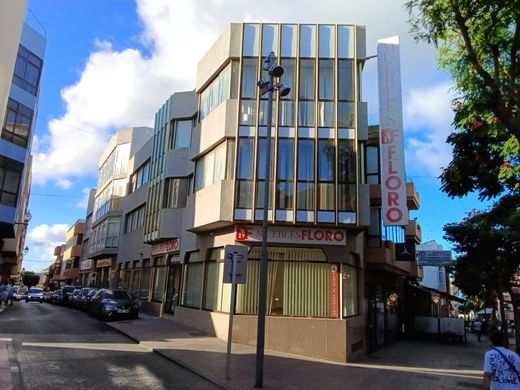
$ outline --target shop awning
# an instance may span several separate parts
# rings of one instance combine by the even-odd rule
[[[409,285],[412,287],[423,291],[432,294],[437,294],[443,297],[452,301],[456,301],[460,303],[465,303],[466,301],[465,299],[455,296],[443,291],[429,287],[424,286],[420,285]]]

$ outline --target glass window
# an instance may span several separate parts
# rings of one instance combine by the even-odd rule
[[[167,178],[165,184],[164,208],[182,208],[186,207],[186,203],[188,194],[188,178]]]
[[[300,83],[299,94],[299,98],[302,99],[314,100],[314,65],[315,61],[312,59],[301,59],[300,62],[300,78],[299,76]]]
[[[318,140],[318,180],[323,181],[334,181],[335,173],[335,150],[334,141],[329,139],[325,140]]]
[[[314,140],[310,139],[298,139],[298,174],[297,176],[298,180],[314,180]]]
[[[195,191],[205,188],[218,181],[225,179],[226,175],[226,142],[223,142],[214,149],[198,159],[196,162],[195,173]]]
[[[139,299],[142,300],[148,300],[149,296],[149,292],[151,279],[151,268],[149,267],[144,267],[142,270],[141,275],[141,279],[139,295]]]
[[[354,142],[351,140],[338,140],[338,181],[341,183],[356,183],[356,179],[355,162],[356,160],[354,148]]]
[[[259,24],[244,24],[244,30],[243,35],[244,33],[243,44],[243,56],[258,56],[259,38]]]
[[[257,84],[258,79],[257,72],[258,60],[255,58],[243,58],[242,77],[242,92],[241,96],[247,98],[256,98]]]
[[[295,93],[294,95],[295,87],[295,67],[296,61],[293,59],[282,59],[280,64],[284,69],[284,73],[281,78],[281,82],[286,86],[288,86],[291,90],[289,94],[283,97],[280,97],[281,100],[287,100],[294,99]]]
[[[281,57],[296,57],[297,32],[297,25],[289,25],[283,24],[281,31],[282,35],[281,40]]]
[[[266,176],[266,164],[267,148],[266,146],[267,142],[267,138],[259,138],[258,141],[257,167],[257,179],[261,180],[265,180]],[[270,158],[271,162],[270,171],[270,179],[274,178],[273,177],[273,170],[274,166],[273,162],[274,158],[274,141],[271,137],[270,142]]]
[[[242,99],[240,102],[240,125],[256,125],[256,100],[246,100]]]
[[[298,122],[299,126],[314,126],[315,122],[315,105],[314,101],[300,101],[299,104],[298,118]]]
[[[264,57],[270,54],[271,51],[277,54],[278,50],[278,26],[270,24],[263,24],[262,39],[262,56]]]
[[[294,150],[294,139],[278,139],[277,172],[277,178],[280,180],[293,180],[293,172]]]
[[[354,101],[353,71],[353,60],[338,60],[338,99],[341,101]]]
[[[338,26],[338,58],[354,58],[354,30],[353,26]]]
[[[251,179],[253,176],[253,169],[254,147],[254,138],[239,138],[238,150],[237,165],[237,179]]]
[[[330,58],[334,57],[335,49],[335,45],[334,26],[328,25],[319,25],[319,57],[325,57]]]
[[[200,304],[201,293],[203,278],[203,267],[204,263],[198,258],[194,261],[191,257],[199,257],[199,253],[190,253],[190,258],[185,266],[184,283],[184,289],[182,299],[182,305],[190,307],[199,308]]]
[[[310,182],[297,182],[297,209],[302,210],[314,210],[314,183]]]
[[[268,115],[269,105],[268,107],[269,102],[268,99],[261,99],[260,101],[259,120],[259,124],[260,126],[264,126],[268,125]],[[271,124],[274,124],[276,116],[275,111],[275,107],[273,103],[272,110],[272,120]]]
[[[300,25],[300,57],[315,57],[316,33],[316,25]]]
[[[176,149],[185,148],[189,148],[191,145],[191,143],[192,119],[188,120],[183,120],[175,121],[175,143],[174,148]]]
[[[231,295],[231,284],[225,283],[227,284],[222,283],[224,272],[224,253],[223,248],[211,249],[210,261],[206,261],[206,270],[204,288],[204,297],[203,308],[207,310],[216,311],[229,312]]]
[[[236,183],[236,208],[252,208],[253,192],[253,182],[250,180],[238,180]]]
[[[256,187],[256,208],[262,208],[264,207],[265,187],[265,180],[262,180],[257,182]],[[268,209],[272,208],[272,196],[270,196],[272,193],[272,182],[269,182],[268,185],[269,196],[268,197]]]
[[[339,102],[337,106],[338,106],[338,127],[347,128],[354,128],[355,124],[354,104],[352,103]]]
[[[162,266],[160,267],[155,267],[154,278],[152,297],[152,300],[158,302],[162,302],[163,298],[163,294],[165,290],[166,267]]]
[[[295,126],[295,102],[292,100],[287,100],[279,99],[278,120],[278,126]]]
[[[319,60],[319,66],[318,81],[319,91],[318,95],[320,100],[334,100],[334,60]]]
[[[344,265],[342,275],[342,299],[343,305],[342,310],[342,314],[344,318],[349,316],[358,315],[358,273],[356,268],[349,266]]]
[[[334,102],[318,101],[318,127],[334,127]]]
[[[318,185],[318,210],[335,210],[335,186],[333,183],[321,182]]]
[[[39,83],[42,66],[42,60],[22,45],[19,46],[13,77],[13,83],[30,93],[36,96],[39,87]]]
[[[278,181],[276,191],[277,189],[276,196],[276,209],[293,209],[293,183],[286,181]],[[262,204],[263,206],[263,201]]]
[[[367,184],[379,184],[379,151],[377,146],[366,146],[366,168]]]
[[[215,108],[230,97],[231,77],[231,65],[227,65],[216,77],[201,93],[200,102],[200,109],[199,118],[201,121]]]
[[[20,146],[26,148],[28,144],[29,136],[31,130],[33,114],[33,110],[10,98],[8,101],[4,125],[1,134],[1,138]]]
[[[14,207],[16,206],[21,178],[23,171],[23,164],[19,162],[0,155],[0,204]]]

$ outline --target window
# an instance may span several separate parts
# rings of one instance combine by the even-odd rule
[[[334,57],[335,49],[335,30],[334,26],[328,25],[319,25],[319,57],[325,57],[330,58]]]
[[[127,233],[141,228],[144,224],[145,205],[137,208],[127,214],[125,218],[125,225],[124,232]]]
[[[343,318],[350,316],[357,315],[358,313],[358,271],[355,267],[347,265],[343,265],[342,280],[342,314]]]
[[[236,190],[236,207],[241,208],[252,208],[253,169],[254,147],[254,139],[241,137],[238,144],[237,169],[236,177],[237,181]]]
[[[294,139],[286,139],[280,138],[278,141],[277,166],[277,180],[276,203],[276,209],[293,209],[293,199],[294,153]]]
[[[300,25],[300,57],[315,57],[316,28],[316,25]]]
[[[262,24],[262,56],[264,57],[270,54],[271,50],[272,51],[277,54],[278,44],[278,25]]]
[[[243,56],[257,56],[259,48],[259,24],[244,24],[243,41]]]
[[[281,65],[284,69],[284,73],[282,79],[283,84],[291,89],[290,93],[283,97],[279,96],[278,119],[278,126],[295,126],[295,93],[294,95],[295,88],[295,59],[281,59]]]
[[[0,155],[0,204],[15,207],[17,204],[18,195],[23,169],[23,164],[19,162]]]
[[[131,175],[129,185],[129,194],[135,191],[143,185],[149,181],[149,175],[150,161],[148,161],[141,166]]]
[[[192,118],[188,120],[177,120],[172,122],[171,127],[171,132],[169,144],[169,149],[174,149],[189,148],[191,145],[191,136],[193,124]]]
[[[366,146],[366,182],[369,184],[379,184],[379,148],[376,146]]]
[[[298,157],[297,180],[297,209],[302,210],[314,210],[314,139],[298,139]]]
[[[154,271],[154,275],[152,295],[152,300],[158,302],[162,302],[163,294],[165,289],[166,267],[164,266],[157,266]]]
[[[319,60],[318,83],[318,126],[323,127],[333,127],[334,125],[334,71],[334,60]]]
[[[231,82],[231,65],[229,65],[224,68],[204,91],[202,91],[200,101],[200,122],[212,111],[219,105],[226,100],[230,98]]]
[[[291,25],[283,24],[281,28],[281,35],[282,33],[281,42],[281,57],[296,57],[297,37],[297,25]],[[285,74],[284,77],[285,80]]]
[[[338,140],[338,159],[337,163],[338,171],[338,207],[339,211],[356,211],[356,178],[355,161],[356,161],[354,149],[354,140],[342,140]]]
[[[14,70],[13,83],[32,94],[36,96],[38,91],[40,77],[42,66],[42,60],[23,46],[20,44]]]
[[[244,58],[242,66],[241,92],[240,111],[240,124],[245,125],[256,125],[256,98],[258,75],[257,77],[258,58]]]
[[[314,69],[314,59],[301,59],[300,62],[299,91],[299,107],[298,120],[299,126],[314,126],[314,99],[315,92]]]
[[[257,168],[256,198],[256,208],[264,208],[265,191],[266,171],[267,143],[266,131],[263,135],[263,137],[258,139]],[[270,139],[270,154],[271,158],[270,171],[270,180],[268,184],[269,190],[269,194],[272,194],[272,181],[274,173],[274,139]],[[272,198],[270,195],[268,198],[268,208],[272,208]]]
[[[220,180],[224,180],[226,176],[226,143],[224,142],[200,158],[196,161],[195,178],[195,191],[205,188]]]
[[[1,138],[20,146],[26,148],[28,144],[29,137],[31,130],[33,115],[33,110],[12,99],[8,99],[5,122],[2,131]]]
[[[141,273],[141,277],[140,288],[138,296],[140,300],[148,300],[149,296],[149,292],[152,273],[152,270],[148,263],[148,265],[144,267],[143,266]]]
[[[182,300],[182,305],[190,307],[199,308],[200,304],[203,276],[203,262],[199,252],[192,252],[187,255],[187,263],[185,267]]]
[[[231,284],[226,284],[222,283],[224,271],[224,248],[216,248],[210,250],[209,259],[206,263],[206,269],[204,285],[204,297],[203,308],[207,310],[229,312],[231,293]]]
[[[188,188],[189,178],[167,178],[165,183],[164,208],[182,208],[186,207],[186,203],[188,194]]]
[[[353,26],[346,26],[338,26],[338,58],[354,58],[354,30]]]
[[[334,141],[329,139],[320,139],[318,142],[318,210],[335,210],[335,187],[334,183],[335,179],[335,150]]]

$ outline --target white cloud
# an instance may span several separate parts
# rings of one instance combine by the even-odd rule
[[[62,185],[72,178],[96,174],[98,158],[114,128],[152,124],[155,112],[172,92],[194,88],[197,64],[201,57],[230,22],[245,21],[320,23],[356,23],[367,25],[367,53],[374,53],[377,39],[397,34],[401,36],[403,85],[405,90],[412,86],[423,86],[436,78],[433,49],[425,45],[417,46],[408,34],[407,16],[402,1],[388,0],[343,1],[325,0],[318,2],[311,0],[266,0],[262,2],[250,0],[211,0],[200,2],[189,0],[136,0],[137,13],[143,27],[140,38],[146,52],[130,47],[116,51],[109,41],[97,41],[76,83],[63,88],[61,95],[66,110],[62,117],[49,120],[47,133],[34,141],[34,183],[61,180]],[[369,101],[369,112],[377,111],[375,72],[371,63],[365,75],[365,99]]]
[[[50,243],[56,243],[55,246],[60,244],[64,242],[66,235],[66,233],[69,227],[67,224],[55,224],[51,225],[43,224],[31,229],[28,233],[27,238],[37,245],[46,245]]]
[[[404,112],[404,116],[406,139],[406,162],[408,167],[415,172],[422,171],[437,177],[441,172],[440,168],[447,165],[451,159],[452,153],[450,145],[445,142],[452,129],[453,113],[451,109],[451,102],[453,98],[449,84],[445,82],[425,89],[410,90],[407,97]]]
[[[52,224],[54,225],[41,224],[28,231],[26,244],[30,250],[24,258],[23,266],[26,270],[33,271],[39,271],[52,264],[55,259],[54,252],[55,247],[61,245],[65,242],[66,233],[69,228],[68,224]]]

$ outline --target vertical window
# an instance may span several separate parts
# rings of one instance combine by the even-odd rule
[[[195,173],[195,191],[205,188],[218,181],[225,179],[226,175],[226,148],[227,144],[224,142],[214,149],[198,159],[196,162]]]
[[[314,210],[314,139],[298,139],[298,159],[297,182],[297,209],[302,210]]]
[[[188,178],[167,178],[165,185],[164,208],[182,208],[186,207],[186,203],[188,194]]]
[[[344,265],[342,275],[342,300],[343,304],[342,311],[343,319],[349,316],[358,315],[358,273],[356,268],[348,265]]]
[[[335,53],[335,43],[334,26],[328,25],[319,25],[319,57],[333,58]]]
[[[252,208],[253,194],[252,188],[254,148],[254,138],[239,138],[237,164],[237,172],[236,176],[237,180],[236,191],[236,208]]]
[[[0,204],[15,207],[17,204],[18,195],[23,169],[23,164],[14,160],[1,156],[0,157]]]
[[[13,79],[13,83],[32,94],[36,96],[38,91],[40,77],[42,66],[42,60],[23,46],[20,44],[15,65]]]
[[[318,141],[318,210],[335,210],[335,187],[334,183],[335,179],[335,150],[334,141],[329,139],[322,139]]]
[[[314,60],[310,59],[302,59],[300,63],[299,92],[299,126],[314,126],[314,105],[315,93],[314,70]]]
[[[229,63],[219,74],[205,89],[201,94],[200,101],[200,107],[199,120],[203,120],[209,113],[224,101],[230,98],[232,70],[231,71],[232,66]]]
[[[366,146],[366,180],[367,184],[379,184],[380,179],[379,178],[379,148],[376,146]]]
[[[338,60],[338,100],[343,101],[354,101],[353,75],[353,60]]]
[[[293,195],[294,155],[294,139],[279,139],[278,142],[277,167],[277,180],[276,203],[276,209],[293,209]]]
[[[316,25],[300,25],[300,57],[315,57],[316,35]]]
[[[175,135],[174,148],[176,149],[185,148],[189,148],[191,145],[192,119],[188,120],[181,120],[175,121]]]
[[[281,57],[296,57],[297,32],[297,25],[289,25],[283,24],[281,30],[282,37],[281,38]]]
[[[323,127],[334,127],[334,60],[319,60],[318,85],[318,126]]]
[[[245,24],[243,34],[243,56],[258,56],[259,42],[259,24]]]
[[[211,249],[209,256],[209,260],[206,263],[206,269],[204,285],[204,295],[203,308],[207,310],[229,312],[231,292],[231,285],[222,283],[224,272],[224,248]]]
[[[33,114],[33,110],[9,98],[5,118],[5,122],[1,134],[1,138],[20,146],[26,148],[28,144],[29,137],[31,130]]]
[[[283,84],[291,89],[291,91],[288,95],[279,98],[278,121],[278,126],[295,126],[295,104],[294,100],[295,94],[294,95],[295,87],[295,60],[291,59],[281,59],[281,65],[284,69],[284,75],[282,76],[282,80]]]
[[[256,204],[256,208],[263,208],[264,206],[265,191],[266,171],[267,139],[262,137],[258,139],[257,177]],[[269,194],[272,194],[272,181],[274,173],[274,163],[273,165],[274,157],[274,141],[272,138],[270,141],[270,154],[271,158],[269,184],[268,182]],[[272,198],[270,195],[268,198],[268,208],[272,208]]]
[[[150,289],[150,285],[152,273],[152,269],[151,268],[148,263],[148,265],[142,268],[140,286],[139,295],[138,295],[140,300],[148,300],[149,296]]]
[[[158,302],[162,302],[163,294],[165,289],[166,267],[164,266],[157,266],[154,271],[154,277],[152,295],[152,300]]]
[[[256,58],[244,58],[242,67],[241,98],[256,98],[257,83],[258,79],[257,73],[258,61]]]
[[[338,26],[338,58],[354,58],[354,30],[353,26]]]
[[[272,50],[276,55],[278,51],[278,26],[269,24],[263,24],[262,39],[262,57],[268,56]]]
[[[338,140],[338,160],[337,164],[338,170],[338,207],[339,211],[356,211],[356,178],[355,163],[356,159],[354,149],[354,141],[350,140]]]
[[[181,300],[183,306],[198,308],[200,307],[200,303],[203,278],[203,268],[204,264],[199,252],[192,252],[188,254],[187,264],[185,266],[182,301]]]

